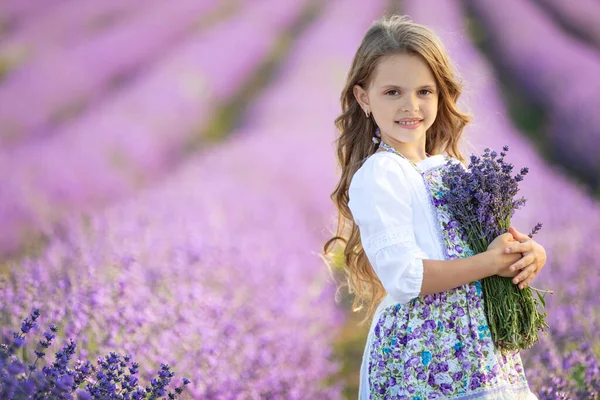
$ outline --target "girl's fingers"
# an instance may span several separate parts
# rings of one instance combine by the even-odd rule
[[[531,275],[535,272],[536,268],[535,264],[530,264],[525,268],[514,278],[513,279],[513,283],[516,284],[521,283],[524,281]]]
[[[525,255],[521,258],[521,259],[512,265],[509,269],[511,271],[521,270],[533,263],[535,262],[535,257],[533,253],[529,253]]]
[[[527,287],[530,283],[537,275],[534,270],[534,272],[525,280],[524,280],[520,286],[521,289],[523,289]]]
[[[515,227],[511,226],[509,229],[509,231],[515,240],[519,241],[523,241],[531,239],[528,235],[525,234],[518,231]]]
[[[533,250],[533,240],[527,240],[529,241],[521,242],[516,242],[512,243],[505,249],[505,253],[521,253],[528,252]]]

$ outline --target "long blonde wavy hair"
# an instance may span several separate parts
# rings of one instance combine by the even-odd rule
[[[362,247],[359,230],[353,219],[348,204],[348,190],[352,177],[366,159],[378,149],[372,140],[376,127],[374,119],[365,116],[353,93],[353,86],[359,85],[366,90],[371,83],[372,75],[381,59],[389,55],[401,53],[418,54],[427,62],[436,80],[439,92],[438,109],[435,121],[426,133],[426,152],[432,155],[445,153],[464,163],[464,158],[458,147],[463,129],[470,121],[470,117],[458,110],[456,103],[462,91],[462,86],[455,76],[451,63],[440,40],[434,32],[425,26],[412,22],[407,16],[395,16],[381,18],[374,22],[365,34],[352,62],[341,97],[342,114],[335,119],[335,124],[340,134],[336,141],[338,163],[341,168],[341,177],[331,197],[338,210],[337,229],[336,235],[324,244],[324,257],[331,269],[335,257],[332,252],[338,242],[343,249],[343,266],[345,281],[338,289],[347,285],[350,294],[354,294],[353,311],[360,311],[367,304],[367,312],[363,323],[372,316],[377,306],[385,295],[385,290],[369,262]]]

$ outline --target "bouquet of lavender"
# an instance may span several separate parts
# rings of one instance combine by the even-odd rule
[[[463,237],[468,237],[468,246],[476,253],[485,252],[492,241],[498,236],[507,232],[510,226],[510,220],[516,210],[527,203],[524,197],[516,198],[519,183],[528,172],[528,168],[524,168],[512,178],[513,165],[503,161],[509,146],[504,146],[499,158],[495,151],[485,150],[482,159],[472,154],[467,171],[460,164],[449,161],[442,180],[446,189],[443,196],[447,209],[459,223]],[[519,289],[508,277],[492,276],[482,280],[485,310],[492,338],[497,347],[502,351],[511,351],[529,348],[538,341],[538,331],[543,331],[547,328],[544,296],[536,288],[537,299],[533,295],[532,288]],[[529,235],[530,238],[541,229],[542,224],[538,223]]]

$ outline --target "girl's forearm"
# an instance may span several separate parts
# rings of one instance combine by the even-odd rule
[[[497,273],[496,268],[491,260],[489,252],[484,252],[470,257],[453,260],[423,260],[424,273],[420,296],[437,293],[455,288],[462,285],[493,275]]]

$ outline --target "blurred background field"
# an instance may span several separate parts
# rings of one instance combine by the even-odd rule
[[[548,264],[533,286],[554,291],[547,299],[550,331],[533,349],[523,352],[530,384],[540,399],[569,398],[597,399],[600,382],[600,244],[600,10],[600,1],[520,0],[488,1],[462,0],[179,0],[175,2],[144,1],[2,0],[0,8],[0,334],[5,343],[34,306],[41,309],[41,325],[55,321],[59,327],[57,346],[70,337],[78,341],[78,356],[91,358],[112,350],[132,353],[146,376],[167,361],[179,377],[189,377],[188,397],[207,399],[355,399],[367,326],[357,325],[362,316],[350,312],[351,297],[344,293],[336,303],[334,284],[318,253],[334,229],[335,211],[329,197],[337,180],[333,121],[340,111],[339,97],[353,54],[370,23],[386,13],[406,14],[438,32],[465,83],[460,106],[475,118],[465,133],[464,154],[510,145],[509,161],[531,169],[521,188],[529,203],[515,218],[514,226],[527,233],[539,220],[545,224],[537,239],[547,248]]]

